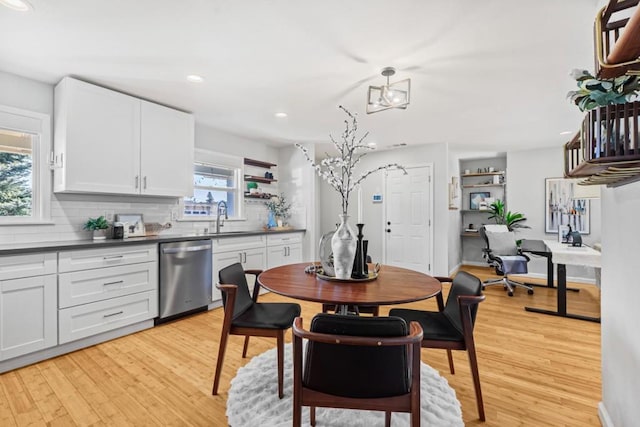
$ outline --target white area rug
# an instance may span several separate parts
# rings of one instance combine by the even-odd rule
[[[254,427],[292,426],[292,397],[293,387],[292,346],[288,343],[285,347],[284,378],[284,397],[279,399],[277,393],[277,356],[275,347],[255,357],[246,365],[239,369],[230,387],[226,413],[230,427]],[[426,364],[421,363],[421,426],[464,426],[460,404],[456,397],[455,392],[438,372]],[[384,426],[384,412],[325,408],[316,408],[316,426],[345,427],[359,426],[366,427]],[[392,427],[409,426],[409,414],[401,413],[392,413]],[[309,407],[303,407],[302,426],[309,426]]]

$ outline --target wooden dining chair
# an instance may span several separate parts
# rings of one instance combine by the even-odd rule
[[[258,270],[244,270],[240,263],[235,263],[219,271],[219,282],[216,286],[221,290],[224,310],[224,315],[212,394],[217,396],[224,356],[229,335],[240,335],[245,336],[242,357],[246,357],[247,350],[250,336],[273,337],[277,338],[278,390],[278,397],[283,398],[284,336],[284,332],[292,326],[294,318],[300,315],[301,309],[300,304],[290,303],[257,303],[260,287],[257,277],[262,271]],[[250,294],[245,274],[250,274],[256,276],[252,298]]]
[[[409,412],[411,416],[411,427],[420,426],[420,346],[422,331],[418,322],[412,322],[409,328],[403,319],[396,317],[363,317],[343,315],[318,314],[312,319],[310,331],[303,330],[303,320],[299,317],[295,319],[293,329],[293,363],[294,367],[293,416],[293,427],[301,426],[302,406],[310,406],[310,425],[315,426],[315,407],[322,407],[385,411],[385,425],[390,426],[392,412]],[[306,358],[303,366],[303,339],[307,339]]]
[[[486,298],[482,293],[482,283],[480,279],[468,273],[461,271],[452,279],[444,277],[436,277],[440,282],[452,282],[452,285],[445,306],[441,292],[437,297],[439,312],[404,309],[391,309],[388,315],[401,317],[407,322],[419,322],[423,329],[424,333],[421,345],[426,348],[433,348],[446,349],[451,373],[455,373],[451,350],[467,350],[475,391],[480,421],[485,421],[485,417],[473,332],[478,304]]]

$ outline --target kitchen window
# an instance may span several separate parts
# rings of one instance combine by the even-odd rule
[[[217,155],[210,152],[202,153],[203,150],[196,150],[196,162],[194,166],[194,195],[184,199],[183,219],[190,219],[205,218],[209,220],[216,217],[218,203],[223,200],[227,206],[227,216],[231,219],[241,219],[242,194],[241,189],[241,159],[229,156]]]
[[[5,106],[0,106],[0,224],[23,224],[48,222],[50,213],[50,200],[51,174],[49,170],[48,157],[50,150],[50,119],[48,115],[21,110]]]

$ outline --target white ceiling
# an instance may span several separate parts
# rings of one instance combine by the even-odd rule
[[[0,70],[55,84],[65,75],[75,76],[139,96],[193,112],[199,122],[230,133],[274,145],[296,142],[326,142],[329,133],[340,135],[344,116],[336,107],[340,104],[359,114],[359,125],[381,149],[398,143],[415,144],[447,142],[463,149],[502,151],[560,145],[568,139],[559,132],[577,129],[582,115],[564,97],[576,85],[567,74],[573,68],[593,68],[591,31],[597,0],[445,0],[341,0],[173,0],[30,0],[35,10],[23,14],[0,6]],[[366,87],[385,81],[378,72],[387,65],[400,69],[392,81],[411,77],[412,86],[411,103],[407,110],[391,110],[365,115]],[[185,80],[186,74],[202,74],[206,82],[196,85]],[[273,117],[278,110],[290,114],[286,119]]]

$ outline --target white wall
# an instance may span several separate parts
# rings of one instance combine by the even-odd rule
[[[452,275],[461,263],[462,243],[460,235],[462,228],[462,219],[460,209],[462,209],[461,184],[459,178],[460,174],[459,165],[459,154],[450,151],[448,154],[448,183],[451,183],[451,177],[458,177],[458,188],[454,189],[455,193],[457,197],[453,199],[453,205],[459,209],[450,209],[448,213],[448,268],[448,275]]]
[[[608,414],[613,426],[621,427],[638,425],[640,418],[640,335],[640,317],[638,313],[638,304],[640,300],[640,287],[638,280],[640,269],[637,258],[640,253],[640,234],[637,229],[638,215],[640,211],[640,182],[611,189],[603,189],[602,194],[602,284],[601,288],[602,344],[602,395],[604,410]]]
[[[384,151],[373,152],[364,157],[358,169],[357,174],[361,172],[384,164],[396,162],[405,166],[409,166],[425,164],[433,164],[434,184],[434,192],[433,196],[434,214],[433,223],[435,248],[433,271],[435,275],[445,275],[449,274],[448,257],[448,245],[451,238],[448,234],[449,228],[448,192],[449,173],[447,169],[448,161],[448,148],[446,144],[431,144]],[[363,221],[365,225],[363,232],[365,239],[369,239],[369,248],[368,253],[376,263],[383,259],[384,217],[384,201],[380,204],[375,204],[371,202],[373,193],[383,193],[384,187],[383,171],[368,177],[363,184],[363,200],[364,204]],[[322,180],[320,186],[321,200],[321,229],[318,235],[335,230],[335,225],[339,220],[338,216],[341,208],[338,193]],[[350,206],[349,213],[351,217],[350,224],[355,228],[357,209],[357,195],[353,194],[350,200]]]
[[[306,228],[303,243],[303,261],[310,261],[316,260],[316,248],[319,237],[316,233],[317,229],[318,215],[317,184],[315,172],[310,166],[300,149],[294,146],[281,148],[278,151],[278,156],[280,189],[292,205],[292,216],[289,222],[294,228]],[[305,147],[309,150],[309,155],[312,159],[316,148],[310,144]]]
[[[530,239],[557,239],[557,234],[545,234],[545,178],[562,178],[564,169],[563,158],[563,147],[511,152],[507,153],[507,192],[508,210],[524,213],[527,218],[526,224],[531,229],[522,229],[518,231],[519,237]],[[590,200],[590,235],[583,235],[583,242],[589,245],[601,241],[601,203],[599,199]],[[576,266],[567,266],[567,275],[569,279],[593,282],[595,275],[593,268]],[[533,257],[529,267],[529,273],[546,276],[546,259]]]

